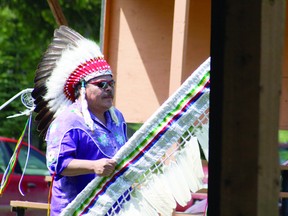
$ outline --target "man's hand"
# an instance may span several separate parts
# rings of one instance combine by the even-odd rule
[[[112,159],[104,158],[97,160],[94,161],[94,171],[97,175],[102,176],[108,176],[112,174],[115,169],[116,163],[116,161]]]
[[[99,176],[108,176],[112,174],[115,169],[116,163],[116,161],[112,159],[106,158],[101,158],[103,159],[93,160],[87,160],[73,159],[63,171],[61,174],[65,176],[75,176],[79,175],[95,173]]]

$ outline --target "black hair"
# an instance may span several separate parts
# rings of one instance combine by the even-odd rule
[[[75,86],[74,89],[74,93],[75,99],[78,99],[79,98],[82,85],[83,82],[84,84],[84,88],[86,85],[86,84],[85,80],[81,79]]]

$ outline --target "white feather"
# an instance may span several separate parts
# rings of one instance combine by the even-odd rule
[[[165,199],[169,200],[169,206],[174,209],[175,209],[177,204],[176,205],[176,200],[175,200],[171,190],[169,186],[168,182],[167,182],[164,174],[159,174],[158,177],[159,181],[157,182],[162,185],[163,188],[165,188],[167,198]]]
[[[188,185],[187,184],[183,175],[180,171],[178,166],[176,163],[176,162],[171,161],[169,165],[164,167],[164,175],[166,180],[177,203],[182,206],[185,206],[187,203],[191,198],[190,190]]]
[[[176,161],[179,167],[185,177],[185,179],[188,185],[191,192],[195,192],[195,191],[199,190],[199,181],[192,169],[192,168],[188,162],[186,158],[186,149],[182,149],[180,153],[175,155],[176,159]]]
[[[171,215],[173,210],[173,204],[171,206],[171,197],[173,202],[173,200],[175,204],[175,202],[171,196],[162,186],[159,182],[159,181],[155,179],[158,177],[153,176],[153,177],[149,182],[148,184],[141,188],[140,192],[143,196],[157,211],[159,213],[162,215]]]
[[[84,118],[85,124],[89,127],[91,131],[94,131],[94,123],[88,110],[88,104],[85,96],[86,90],[84,86],[82,86],[81,89],[80,93],[81,95],[81,107],[82,111],[81,109]]]
[[[209,135],[208,137],[209,131],[209,124],[206,124],[202,126],[201,130],[196,130],[196,135],[198,139],[204,154],[207,161],[208,161],[209,157]]]
[[[119,213],[115,215],[120,216],[159,216],[159,215],[155,209],[150,205],[142,195],[140,192],[136,191],[135,190],[132,194],[130,199],[129,202],[125,202],[122,207]]]
[[[159,215],[155,208],[144,198],[140,192],[136,191],[135,195],[136,195],[139,201],[140,209],[141,214],[144,216],[159,216]]]
[[[185,145],[185,149],[184,154],[186,158],[185,160],[187,164],[188,165],[198,181],[197,182],[197,183],[201,188],[203,186],[202,183],[204,176],[204,174],[202,164],[198,142],[196,137],[191,137],[191,138]]]
[[[115,215],[120,216],[129,216],[138,215],[140,214],[138,210],[139,208],[136,200],[135,199],[131,199],[131,200],[123,205],[119,213]]]
[[[44,96],[44,100],[49,101],[49,107],[52,108],[56,107],[56,110],[59,106],[58,102],[62,103],[66,99],[67,99],[63,91],[66,82],[71,73],[80,65],[93,58],[104,57],[100,50],[99,46],[94,42],[90,40],[84,38],[76,42],[78,46],[73,46],[71,45],[66,48],[63,52],[60,58],[56,64],[56,66],[52,72],[50,77],[46,80],[46,86],[48,90],[46,95]]]

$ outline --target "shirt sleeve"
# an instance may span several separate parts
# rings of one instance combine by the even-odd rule
[[[76,158],[76,151],[78,143],[79,138],[78,134],[75,130],[71,130],[65,134],[62,140],[60,149],[57,167],[57,170],[59,174],[66,168],[71,161],[72,160]]]
[[[78,144],[79,136],[76,130],[71,130],[66,133],[63,137],[56,145],[51,143],[47,143],[47,154],[50,158],[47,157],[47,166],[51,173],[60,174],[61,174],[63,170],[67,167],[71,160],[75,159],[77,146]]]

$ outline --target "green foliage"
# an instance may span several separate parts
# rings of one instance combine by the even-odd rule
[[[138,129],[140,129],[140,127],[144,124],[140,123],[127,123],[127,135],[129,139]]]
[[[101,10],[101,0],[60,0],[60,3],[62,7],[64,13],[67,19],[68,23],[69,26],[79,31],[82,35],[86,37],[94,40],[99,43],[100,32]]]
[[[279,130],[279,143],[285,144],[284,143],[288,144],[288,130]]]
[[[278,140],[280,145],[279,151],[279,155],[280,163],[284,163],[284,162],[288,161],[288,152],[287,148],[288,140],[288,130],[279,130],[278,136]]]
[[[1,0],[0,5],[0,62],[0,106],[23,89],[29,88],[33,88],[34,73],[43,53],[52,39],[54,29],[58,26],[50,9],[47,1],[23,0]],[[95,40],[99,41],[100,24],[101,14],[101,0],[61,0],[60,3],[64,14],[68,22],[68,25],[78,31],[85,36]],[[20,97],[11,103],[6,107],[0,111],[0,136],[4,136],[17,138],[19,137],[27,119],[25,116],[11,119],[6,119],[7,116],[15,114],[25,110],[25,107],[21,104]]]

